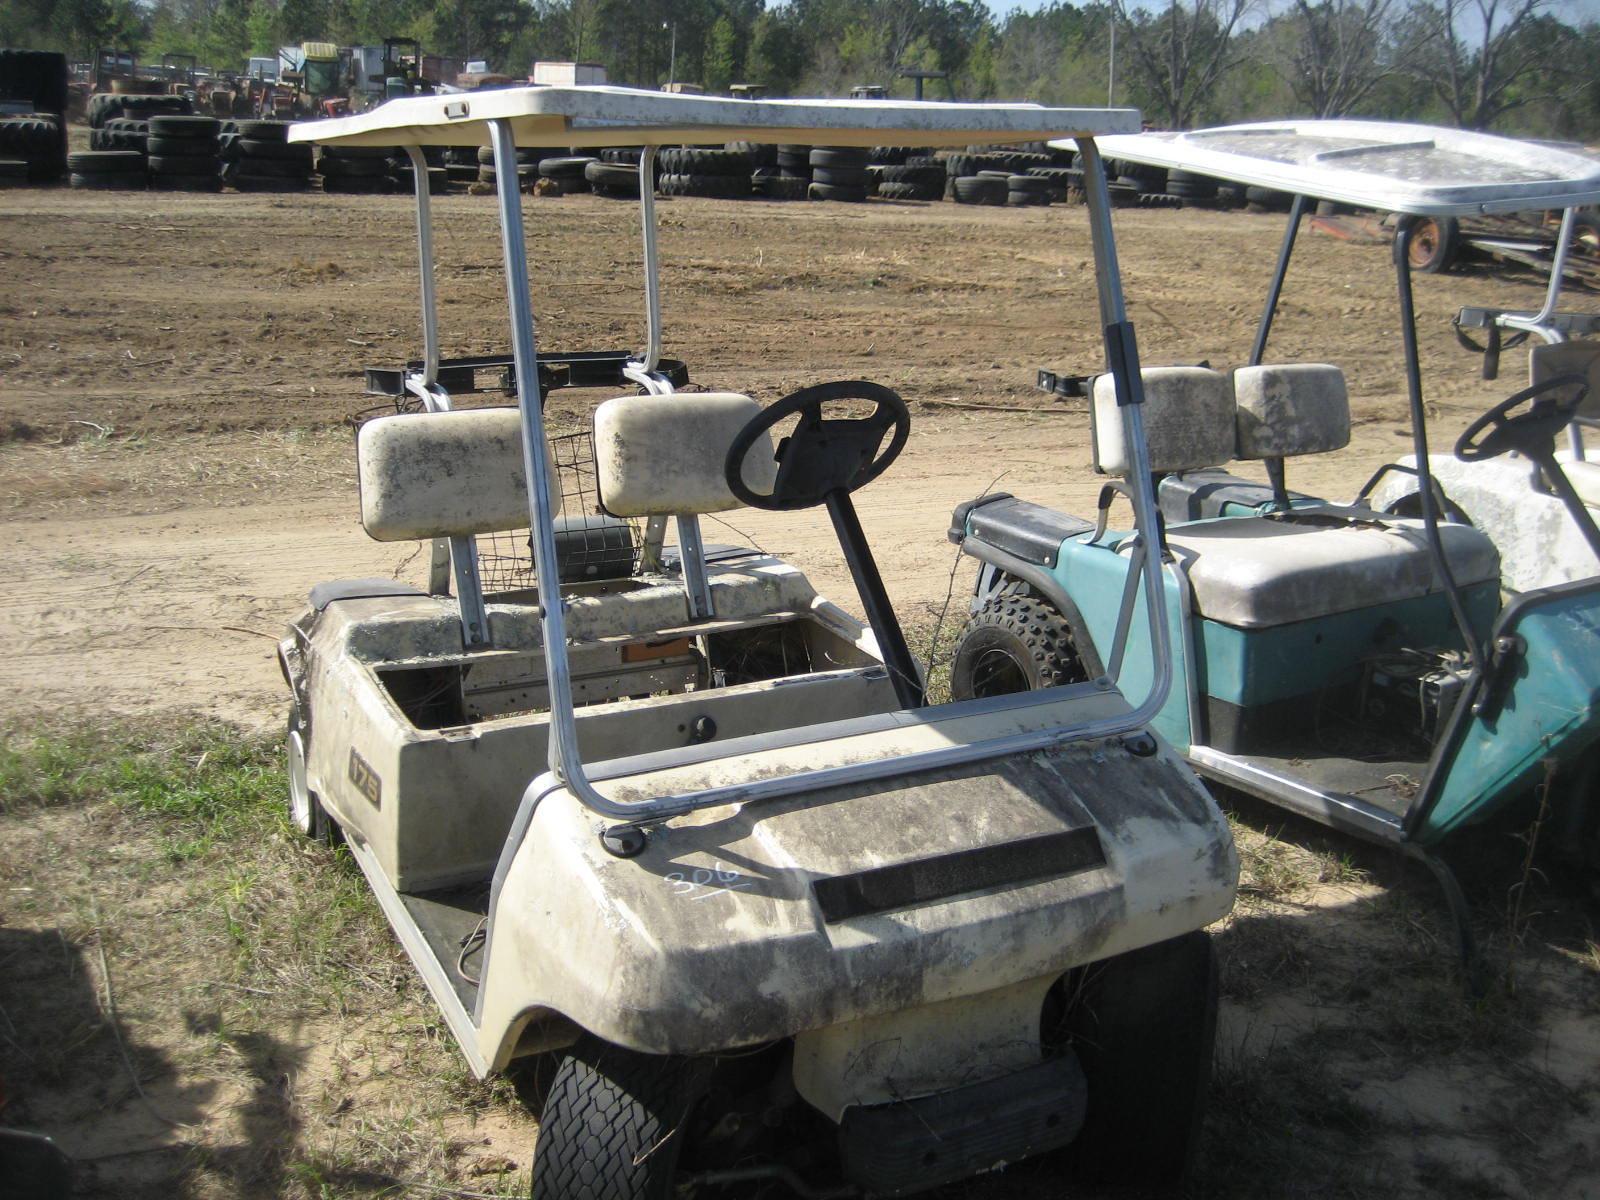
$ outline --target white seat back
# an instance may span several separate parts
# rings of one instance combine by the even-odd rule
[[[1579,419],[1587,421],[1600,421],[1600,342],[1579,340],[1570,342],[1536,345],[1529,352],[1530,385],[1565,375],[1578,375],[1588,380],[1589,388],[1578,414]]]
[[[520,410],[502,407],[399,415],[368,421],[358,434],[358,473],[363,527],[373,539],[384,542],[474,535],[529,527],[528,489],[523,468]],[[560,510],[561,490],[547,445],[545,449],[552,515]]]
[[[1350,440],[1350,415],[1346,384],[1340,368],[1326,364],[1289,364],[1240,367],[1233,374],[1233,393],[1236,404],[1236,456],[1242,460],[1291,457],[1341,449]]]
[[[1154,367],[1141,370],[1144,394],[1143,419],[1152,472],[1172,472],[1216,466],[1232,459],[1234,447],[1233,395],[1226,375],[1203,367]],[[1117,404],[1113,377],[1108,374],[1096,377],[1092,390],[1094,468],[1108,474],[1127,475],[1130,469],[1121,407]]]
[[[667,396],[629,395],[606,401],[594,413],[594,434],[598,486],[602,508],[614,516],[625,517],[711,513],[740,507],[740,502],[729,489],[723,472],[728,452],[737,433],[762,411],[758,402],[738,393],[680,393]],[[763,493],[771,489],[777,473],[770,437],[758,438],[745,458],[744,479],[753,492]]]

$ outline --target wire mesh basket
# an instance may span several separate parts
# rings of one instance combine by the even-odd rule
[[[586,429],[548,439],[561,499],[560,516],[555,519],[559,576],[562,582],[628,577],[636,571],[640,542],[638,523],[609,516],[601,511],[592,431]],[[486,594],[520,591],[536,587],[530,529],[523,529],[478,535],[477,543],[481,584]]]

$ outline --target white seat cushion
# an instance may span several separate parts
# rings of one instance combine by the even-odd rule
[[[739,393],[708,393],[662,395],[630,395],[606,401],[597,408],[593,423],[600,502],[607,512],[620,517],[709,513],[738,508],[741,502],[729,490],[723,470],[735,436],[763,410],[753,399]],[[744,463],[744,478],[753,493],[769,493],[777,476],[770,436],[762,435],[751,448]]]
[[[1227,375],[1202,367],[1155,367],[1140,371],[1145,400],[1142,413],[1152,472],[1169,472],[1216,466],[1234,457],[1234,400]],[[1126,475],[1129,469],[1121,407],[1116,402],[1114,377],[1108,374],[1096,377],[1092,390],[1092,411],[1096,469],[1104,473]]]
[[[1273,627],[1427,595],[1443,589],[1432,568],[1422,521],[1387,517],[1381,522],[1351,522],[1342,517],[1307,516],[1296,520],[1257,517],[1216,519],[1173,528],[1168,537],[1169,548],[1189,573],[1196,612],[1214,621],[1241,628]],[[1440,531],[1446,555],[1459,586],[1498,580],[1499,562],[1495,547],[1481,531],[1466,525],[1442,524]]]
[[[363,527],[373,539],[384,542],[473,535],[529,527],[530,516],[523,460],[520,411],[516,408],[498,407],[382,417],[363,424],[358,435],[358,473]],[[561,509],[561,487],[546,444],[545,451],[552,516]]]
[[[1587,507],[1600,507],[1600,463],[1585,461],[1569,461],[1562,462],[1561,466],[1579,496]]]
[[[1236,405],[1237,458],[1261,459],[1304,455],[1342,449],[1350,440],[1350,416],[1347,390],[1342,370],[1329,364],[1289,364],[1242,367],[1233,372],[1233,388]]]

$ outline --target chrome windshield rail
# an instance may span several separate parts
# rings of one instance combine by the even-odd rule
[[[619,801],[601,794],[587,775],[579,752],[565,624],[565,603],[561,601],[536,357],[536,345],[513,131],[507,119],[488,122],[496,167],[496,183],[530,510],[530,519],[545,652],[550,719],[549,770],[583,805],[601,816],[628,823],[651,822],[712,806],[751,802],[800,792],[1046,749],[1072,741],[1109,737],[1143,728],[1158,714],[1171,687],[1172,671],[1159,551],[1154,497],[1139,405],[1143,402],[1136,351],[1121,292],[1103,162],[1091,138],[1081,140],[1108,362],[1124,412],[1136,523],[1144,535],[1135,551],[1143,584],[1155,669],[1149,696],[1131,711],[1070,725],[982,739],[870,761],[820,769],[638,801]]]

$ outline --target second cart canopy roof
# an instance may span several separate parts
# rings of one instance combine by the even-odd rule
[[[1600,202],[1600,161],[1580,150],[1443,127],[1374,121],[1309,119],[1235,125],[1180,133],[1158,132],[1105,138],[1099,146],[1107,156],[1380,210],[1428,216],[1454,216],[1588,205]]]

